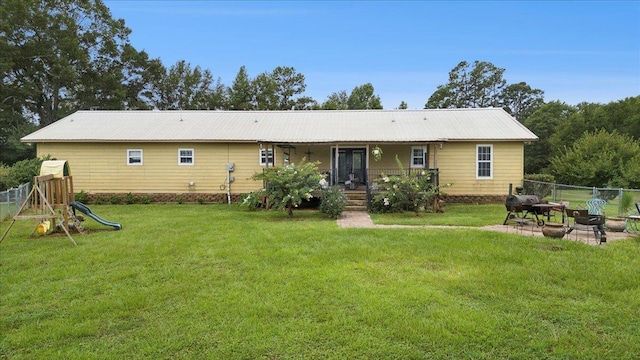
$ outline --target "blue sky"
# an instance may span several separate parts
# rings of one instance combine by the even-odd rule
[[[354,87],[371,82],[386,109],[394,109],[404,100],[411,109],[421,109],[438,85],[447,83],[449,71],[461,61],[488,61],[506,70],[504,76],[508,83],[525,82],[544,91],[546,101],[559,100],[573,105],[583,101],[604,103],[640,95],[640,1],[416,1],[228,2],[206,1],[122,1],[108,0],[104,3],[110,8],[114,18],[122,18],[131,30],[130,41],[139,50],[145,50],[151,57],[158,58],[168,67],[182,60],[209,70],[227,86],[231,85],[240,67],[245,65],[251,78],[280,66],[290,66],[305,75],[306,94],[321,103],[333,92],[345,90],[349,93]]]

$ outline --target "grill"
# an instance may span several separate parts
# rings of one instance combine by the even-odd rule
[[[509,212],[521,213],[524,212],[534,212],[535,208],[531,205],[539,204],[540,202],[539,198],[534,195],[509,195],[506,199],[505,204],[506,210]]]
[[[537,224],[542,226],[545,222],[537,216],[540,215],[547,215],[549,214],[540,208],[533,206],[541,203],[540,199],[534,195],[517,195],[509,194],[505,201],[505,206],[508,213],[503,223],[506,225],[509,220],[513,220],[524,221],[528,215],[533,215]]]

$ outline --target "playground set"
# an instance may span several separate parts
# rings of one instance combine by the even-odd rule
[[[40,175],[34,177],[32,190],[16,213],[8,227],[0,238],[1,243],[17,220],[36,220],[38,223],[32,234],[37,233],[41,235],[47,235],[55,232],[62,231],[67,235],[73,244],[77,245],[71,234],[71,230],[80,233],[85,232],[82,222],[84,218],[76,215],[76,210],[104,225],[112,227],[116,230],[121,230],[123,225],[105,220],[93,213],[89,207],[82,203],[74,200],[73,181],[67,160],[50,160],[43,161],[40,171]]]

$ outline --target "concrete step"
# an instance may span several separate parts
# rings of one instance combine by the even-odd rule
[[[363,205],[361,206],[352,205],[348,205],[345,207],[345,211],[354,211],[363,212],[367,211],[367,207]]]

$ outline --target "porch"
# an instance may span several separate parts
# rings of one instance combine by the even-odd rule
[[[345,195],[347,199],[347,211],[367,211],[373,195],[378,189],[377,182],[382,180],[385,176],[401,176],[403,171],[397,168],[393,169],[385,169],[377,168],[375,169],[365,169],[360,173],[356,171],[351,174],[344,174],[336,169],[320,169],[321,173],[325,174],[325,179],[333,186],[345,186]],[[439,185],[439,174],[438,169],[419,169],[413,168],[404,170],[405,174],[412,176],[430,176],[431,182],[437,186]]]

